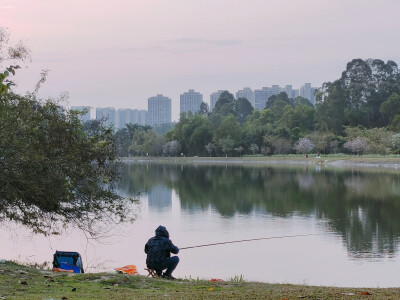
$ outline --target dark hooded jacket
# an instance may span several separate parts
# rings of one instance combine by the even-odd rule
[[[170,257],[170,253],[178,254],[179,248],[175,246],[169,238],[169,234],[167,230],[164,226],[159,226],[154,233],[156,233],[155,237],[150,238],[146,244],[144,250],[147,255],[146,263],[148,268],[158,270],[162,270],[164,262]]]

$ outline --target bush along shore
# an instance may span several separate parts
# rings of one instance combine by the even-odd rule
[[[189,278],[173,280],[174,281],[137,275],[125,275],[114,273],[99,273],[81,274],[59,273],[22,265],[13,262],[3,261],[0,264],[0,299],[400,299],[400,288],[355,288],[323,287],[283,284],[274,284],[255,282],[247,282],[240,276],[236,276],[228,281],[214,281]]]

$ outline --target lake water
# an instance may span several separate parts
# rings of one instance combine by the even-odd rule
[[[308,235],[238,243],[182,250],[179,254],[181,261],[173,275],[179,277],[228,279],[241,275],[247,280],[282,283],[359,287],[400,287],[400,279],[398,275],[400,268],[399,248],[400,226],[400,172],[386,172],[328,169],[319,167],[279,168],[264,166],[253,166],[169,165],[142,163],[128,163],[123,165],[123,174],[120,184],[120,193],[125,196],[141,193],[135,222],[122,224],[111,228],[107,235],[96,240],[88,239],[82,232],[75,230],[61,236],[48,238],[30,233],[29,229],[10,223],[3,223],[0,232],[0,258],[36,263],[51,262],[54,250],[68,250],[81,252],[86,271],[111,271],[115,268],[130,264],[136,264],[140,273],[144,274],[145,262],[144,245],[160,224],[166,226],[175,245],[183,247],[237,240],[296,235]]]

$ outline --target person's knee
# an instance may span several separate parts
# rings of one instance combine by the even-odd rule
[[[171,257],[171,259],[172,260],[174,264],[178,264],[180,260],[178,256],[175,256]]]

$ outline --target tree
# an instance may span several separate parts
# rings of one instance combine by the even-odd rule
[[[211,158],[212,153],[216,153],[218,149],[218,147],[213,143],[208,143],[205,147],[206,150],[209,154]]]
[[[307,138],[302,138],[297,141],[294,147],[295,151],[299,153],[309,153],[313,148],[314,150],[315,146],[311,139]]]
[[[236,119],[233,115],[229,115],[223,119],[221,124],[214,132],[214,136],[213,138],[216,143],[220,140],[227,137],[228,136],[236,143],[240,141],[241,137],[241,133],[242,131],[240,125]]]
[[[227,138],[220,138],[222,139],[218,140],[218,144],[221,148],[221,151],[226,154],[225,155],[227,158],[228,152],[232,151],[232,150],[234,146],[234,140],[230,138],[230,136],[225,137]]]
[[[234,149],[237,153],[238,151],[238,154],[241,158],[241,155],[244,149],[242,146],[238,146],[240,147],[237,147]]]
[[[203,115],[209,115],[210,111],[209,112],[209,107],[208,103],[202,102],[200,106],[200,114]]]
[[[263,139],[264,141],[264,145],[269,148],[272,149],[274,154],[286,154],[290,152],[291,148],[292,148],[289,140],[283,137],[270,135],[265,135]]]
[[[0,72],[0,95],[9,91],[11,87],[15,85],[13,81],[9,79],[9,76],[14,75],[16,70],[20,68],[19,63],[24,62],[30,59],[30,52],[28,48],[20,41],[13,45],[9,45],[9,35],[6,29],[0,26],[0,68],[5,70]],[[4,62],[7,62],[7,67],[3,66]]]
[[[277,95],[273,95],[269,97],[266,103],[266,107],[264,108],[270,108],[274,106],[276,102],[280,101],[286,104],[286,105],[290,105],[293,106],[293,102],[288,96],[286,93],[287,92],[282,92]]]
[[[188,114],[182,113],[179,121],[174,128],[165,136],[170,140],[176,140],[180,142],[182,146],[182,151],[189,155],[200,155],[204,153],[204,147],[207,143],[211,141],[212,137],[210,120],[208,116],[197,114]]]
[[[93,234],[93,221],[103,219],[105,214],[113,212],[122,219],[126,216],[123,207],[115,204],[122,203],[122,198],[115,193],[115,181],[118,177],[118,167],[112,130],[100,124],[89,132],[84,130],[77,113],[68,111],[51,101],[41,102],[9,93],[0,96],[0,167],[2,171],[0,177],[2,184],[0,191],[0,220],[10,219],[31,227],[34,231],[47,234],[59,230],[64,223],[73,222],[77,226]]]
[[[299,96],[294,99],[294,105],[295,107],[299,105],[304,105],[310,107],[314,107],[312,103],[306,98]]]
[[[346,142],[343,146],[343,148],[351,152],[352,153],[356,153],[357,155],[361,154],[367,149],[368,145],[368,140],[365,138],[356,138],[356,139]]]
[[[266,156],[271,154],[271,148],[267,146],[262,146],[260,151],[262,155]]]
[[[71,223],[93,235],[97,233],[94,224],[106,224],[107,215],[115,221],[124,220],[129,212],[124,200],[115,191],[115,186],[119,173],[119,165],[116,157],[115,146],[112,129],[99,122],[84,126],[79,119],[79,112],[66,110],[59,104],[61,100],[43,100],[36,98],[37,90],[45,80],[45,72],[37,85],[35,91],[25,96],[15,94],[12,90],[12,81],[6,81],[16,68],[12,66],[6,68],[0,83],[0,183],[0,220],[12,220],[30,227],[36,232],[47,234],[55,233],[63,228],[67,223]],[[6,61],[25,60],[29,53],[21,43],[9,48],[6,43],[8,38],[4,30],[0,28],[0,65]]]
[[[181,150],[181,144],[179,143],[180,142],[175,140],[170,142],[169,142],[162,146],[163,152],[166,155],[177,156],[177,155]]]
[[[126,157],[135,152],[136,152],[131,146],[133,142],[135,135],[137,131],[146,131],[151,129],[151,127],[146,125],[147,126],[143,126],[136,124],[126,124],[126,127],[120,129],[116,132],[114,136],[117,154],[120,157]],[[88,121],[91,122],[97,122],[95,121]]]
[[[259,146],[256,144],[251,144],[249,148],[250,152],[253,154],[257,153],[259,150]]]
[[[234,101],[234,111],[236,116],[238,120],[241,125],[246,121],[247,116],[251,115],[251,114],[254,109],[249,101],[245,98],[240,98]]]
[[[222,92],[219,98],[215,104],[215,106],[213,110],[213,113],[220,113],[220,109],[226,104],[229,104],[229,107],[231,107],[234,100],[234,98],[233,94],[232,94],[227,91],[223,91],[225,92]],[[226,110],[228,110],[227,105],[225,109]],[[233,106],[231,109],[233,110]]]
[[[143,139],[142,148],[146,155],[157,156],[161,156],[163,152],[163,148],[162,147],[165,143],[165,137],[157,134],[151,130],[150,130],[143,132]]]
[[[322,87],[317,91],[317,113],[316,117],[319,130],[330,130],[337,134],[341,134],[343,126],[353,126],[362,125],[368,128],[387,126],[388,124],[381,111],[381,104],[386,100],[394,93],[400,94],[400,72],[396,63],[392,61],[383,62],[382,60],[374,59],[363,60],[361,59],[354,59],[346,65],[346,69],[342,74],[341,78],[333,82],[324,83]]]
[[[383,102],[380,108],[380,112],[382,113],[384,117],[388,119],[389,123],[393,120],[394,116],[399,115],[400,115],[400,95],[396,93],[393,93],[387,100]]]
[[[284,138],[276,138],[273,142],[273,144],[275,148],[275,153],[278,154],[287,154],[290,152],[291,148],[291,146],[290,141]]]
[[[329,149],[330,142],[334,137],[334,135],[330,132],[323,132],[315,131],[307,136],[312,140],[313,145],[314,144],[317,151],[322,152],[325,154],[328,152],[328,147]]]
[[[400,114],[396,115],[395,115],[392,120],[389,127],[391,131],[399,132],[400,130]]]

